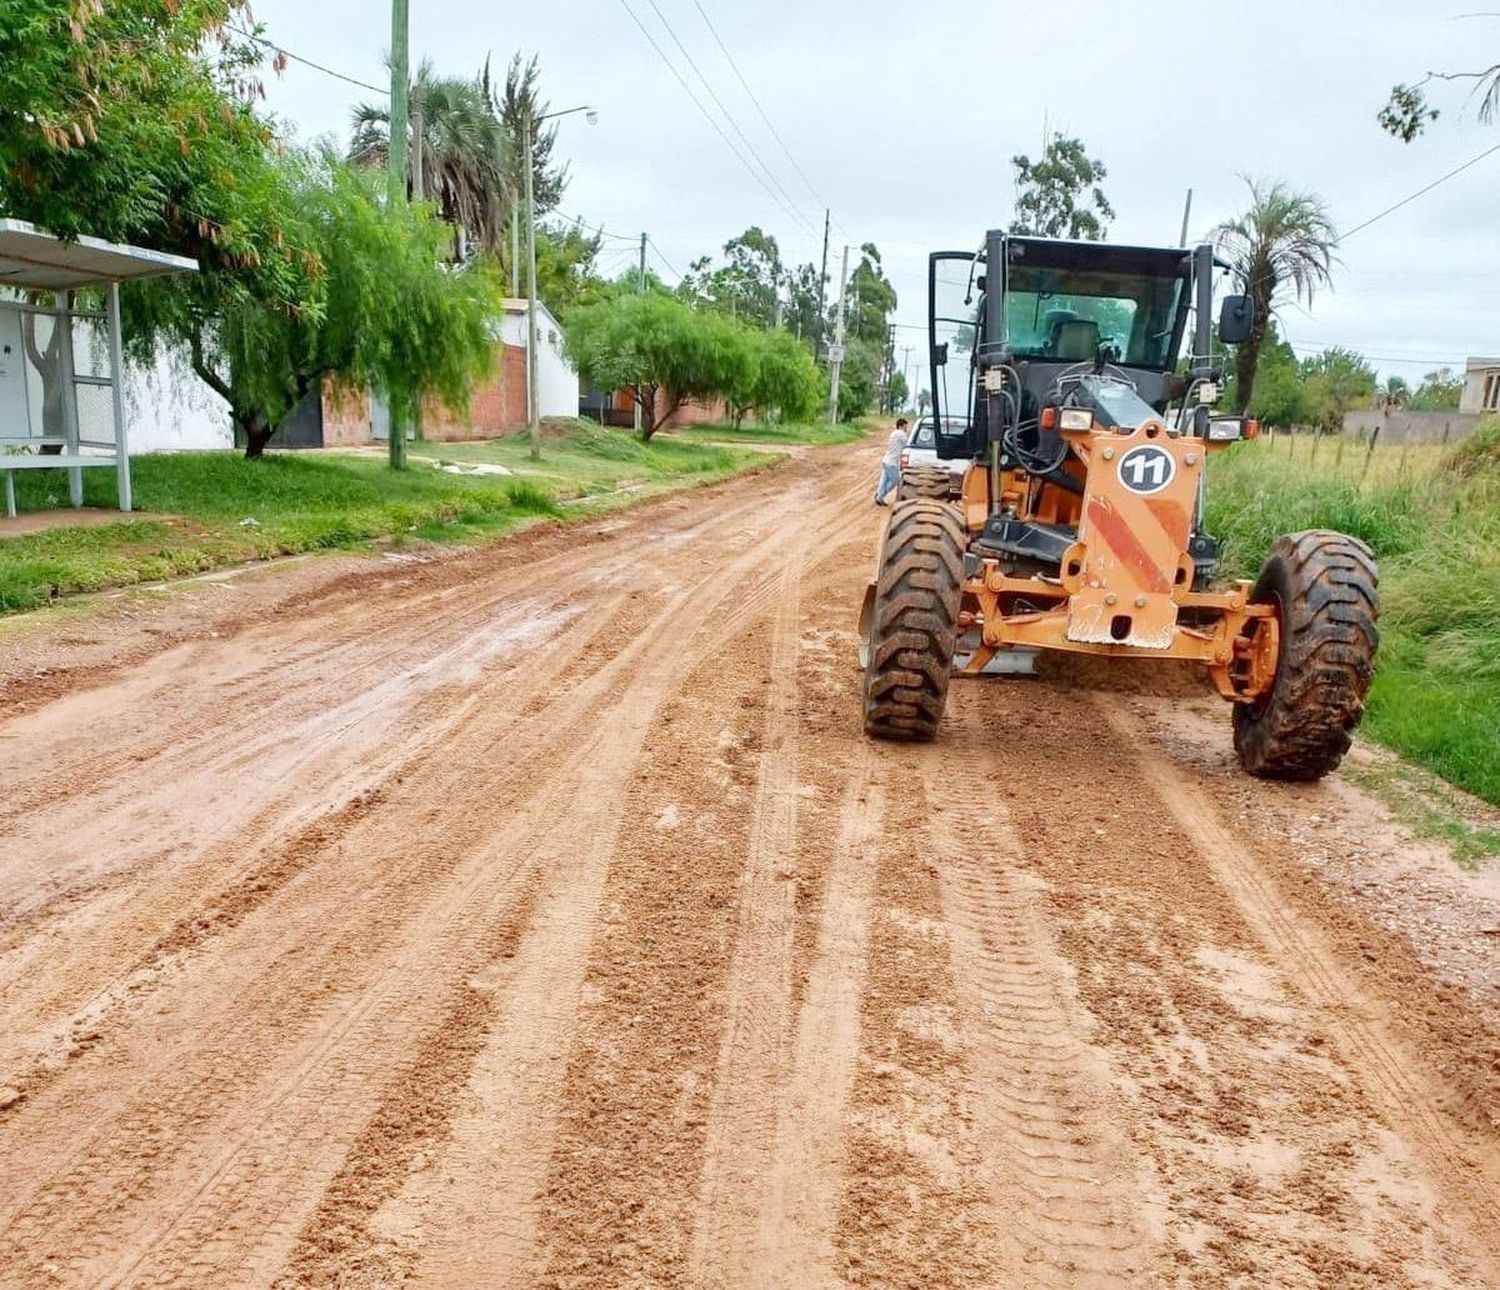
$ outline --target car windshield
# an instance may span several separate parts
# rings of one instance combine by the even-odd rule
[[[1069,271],[1015,265],[1011,270],[1006,290],[1005,318],[1008,346],[1015,357],[1074,362],[1093,360],[1101,345],[1113,350],[1113,361],[1133,366],[1163,369],[1170,365],[1171,350],[1184,283],[1181,277]]]

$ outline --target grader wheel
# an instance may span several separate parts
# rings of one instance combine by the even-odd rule
[[[902,470],[897,493],[898,499],[923,498],[946,499],[952,491],[949,472],[945,468],[928,466],[914,466]]]
[[[935,735],[943,714],[953,659],[966,538],[959,511],[944,502],[924,498],[899,501],[893,510],[881,551],[877,581],[867,594],[861,655],[866,667],[864,690],[864,728],[869,735],[894,740],[931,740]]]
[[[1281,654],[1272,688],[1257,704],[1236,704],[1233,716],[1235,746],[1245,770],[1259,777],[1284,780],[1316,780],[1333,770],[1347,751],[1363,712],[1378,640],[1378,578],[1375,562],[1364,543],[1331,531],[1308,531],[1279,538],[1266,561],[1250,599],[1276,605],[1281,628]]]

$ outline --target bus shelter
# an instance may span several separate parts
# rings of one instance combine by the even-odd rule
[[[0,444],[0,473],[3,477],[7,516],[16,516],[15,470],[61,468],[68,472],[71,505],[79,508],[83,500],[82,469],[112,466],[116,471],[119,509],[132,510],[127,422],[124,396],[119,287],[123,283],[197,270],[196,261],[164,253],[85,237],[68,242],[21,220],[0,219]]]

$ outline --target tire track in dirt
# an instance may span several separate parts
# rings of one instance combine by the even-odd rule
[[[518,1021],[508,1036],[524,1060],[548,1051],[549,1022],[559,1044],[566,1040],[556,999],[569,997],[567,982],[581,942],[586,945],[612,839],[607,828],[612,785],[634,765],[629,750],[693,635],[692,624],[711,613],[739,571],[753,569],[765,553],[763,542],[726,567],[724,579],[706,579],[677,593],[660,616],[617,657],[562,699],[577,720],[598,731],[575,750],[582,772],[555,780],[552,789],[527,801],[523,818],[533,820],[530,831],[513,823],[507,833],[526,838],[508,881],[516,899],[535,899],[538,911],[517,955],[520,984],[505,1000]],[[346,1158],[323,1204],[307,1221],[290,1259],[298,1278],[317,1280],[361,1271],[369,1254],[365,1222],[375,1202],[401,1185],[400,1165],[412,1145],[381,1131],[382,1121],[400,1116],[408,1080],[397,1080],[397,1103],[384,1099],[363,1139],[369,1153]],[[506,1174],[517,1196],[533,1190],[526,1167],[525,1134],[545,1135],[547,1116],[533,1114],[542,1086],[523,1083],[512,1091],[532,1094],[531,1102],[504,1099],[501,1104],[516,1132],[498,1135],[508,1144]],[[482,869],[454,901],[443,924],[414,939],[418,945],[473,940],[476,934],[458,926],[473,915],[473,900],[489,877]],[[432,973],[403,964],[388,972],[360,1006],[372,1014],[392,1011],[391,993]],[[494,1009],[481,990],[479,1000],[462,998],[448,1010],[465,1032],[482,1033]],[[460,1086],[468,1066],[453,1066],[445,1072],[421,1069],[422,1088],[432,1105],[451,1106],[441,1091]],[[494,955],[452,949],[436,957],[468,979],[494,965]],[[554,822],[567,812],[588,841],[581,875]],[[473,1058],[476,1050],[467,1043],[448,1044],[440,1020],[424,1042],[413,1035],[408,1044],[424,1043],[434,1052]],[[610,691],[610,672],[634,672],[629,691],[595,719],[596,694]],[[197,1206],[223,1212],[246,1207],[232,1190],[237,1179],[229,1175],[230,1195],[210,1200],[206,1191]],[[509,908],[499,904],[471,919],[480,929],[510,920]],[[256,1259],[264,1267],[275,1267],[287,1247],[288,1224],[281,1224],[282,1239]],[[190,1251],[212,1225],[192,1215],[184,1226]],[[543,741],[554,744],[571,723],[569,718],[538,728]],[[639,659],[653,638],[670,642],[643,665]],[[323,1106],[330,1092],[320,1088],[301,1101]],[[434,1127],[420,1117],[405,1123],[421,1136]],[[393,1045],[373,1043],[368,1050],[389,1055]],[[365,1089],[378,1083],[374,1075],[353,1081]],[[227,1156],[211,1182],[216,1184],[233,1156]],[[286,1117],[294,1124],[306,1118],[306,1109]],[[169,1251],[171,1264],[181,1261],[185,1251]],[[309,1194],[314,1188],[306,1182],[292,1192]],[[493,1183],[486,1194],[491,1207],[495,1201]],[[583,798],[582,810],[572,804],[576,794]],[[564,860],[573,868],[553,872]]]
[[[755,558],[758,552],[753,552],[750,557],[745,562],[745,564],[753,564]],[[556,736],[556,730],[554,726],[552,730],[551,728],[548,732],[550,736]],[[377,995],[377,998],[375,998],[375,1002],[381,1002]],[[380,1049],[380,1045],[379,1047],[378,1044],[375,1044],[375,1049]],[[222,1170],[219,1171],[222,1172]],[[211,1178],[210,1181],[211,1183]]]
[[[1027,724],[1028,755],[1007,760],[1006,790],[1025,865],[1046,879],[1044,910],[1059,948],[1076,974],[1078,996],[1094,1016],[1097,1041],[1108,1057],[1122,1124],[1142,1170],[1142,1193],[1160,1240],[1159,1274],[1205,1286],[1332,1284],[1369,1287],[1489,1285],[1476,1260],[1477,1242],[1462,1213],[1446,1210],[1408,1143],[1367,1098],[1363,1071],[1342,1059],[1327,1012],[1308,1003],[1291,974],[1265,947],[1219,880],[1213,862],[1167,808],[1138,735],[1124,736],[1079,687],[1039,681],[987,685],[970,696],[993,729]]]
[[[693,1239],[691,1261],[693,1282],[706,1286],[740,1285],[756,1279],[755,1254],[764,1187],[769,1183],[776,1124],[776,1102],[790,1044],[791,971],[796,901],[798,785],[798,682],[802,564],[808,548],[805,539],[793,547],[780,582],[771,628],[768,690],[744,871],[740,880],[738,926],[724,1002],[725,1028],[708,1116],[703,1174],[698,1191],[699,1224]]]
[[[968,694],[959,694],[943,741],[920,760],[927,800],[939,805],[928,812],[929,857],[937,869],[959,1003],[955,1025],[965,1039],[967,1090],[980,1173],[990,1194],[996,1228],[1004,1228],[1016,1262],[1004,1272],[1006,1285],[1131,1285],[1149,1260],[1137,1207],[1140,1185],[1115,1126],[1122,1118],[1102,1055],[1090,1045],[1090,1026],[1039,913],[1045,883],[1018,866],[1019,848],[1001,795],[954,795],[955,784],[1003,782],[1004,768]]]
[[[1383,1008],[1371,999],[1327,947],[1316,929],[1301,917],[1250,852],[1219,819],[1200,788],[1190,783],[1179,769],[1154,751],[1147,734],[1114,696],[1097,696],[1097,704],[1116,733],[1139,748],[1139,765],[1178,824],[1193,841],[1269,955],[1322,1015],[1351,1067],[1361,1072],[1361,1088],[1374,1101],[1388,1124],[1416,1149],[1430,1178],[1440,1183],[1446,1204],[1467,1209],[1475,1233],[1492,1256],[1489,1273],[1500,1285],[1500,1147],[1493,1141],[1483,1141],[1452,1120],[1433,1091],[1443,1080],[1424,1069],[1425,1063],[1381,1021]]]
[[[829,1284],[835,1276],[834,1236],[843,1184],[843,1123],[852,1090],[860,1039],[860,1002],[869,954],[871,903],[877,844],[885,809],[886,787],[876,778],[875,751],[862,742],[854,760],[839,813],[837,839],[826,881],[816,946],[791,1056],[791,1069],[781,1093],[766,1200],[760,1212],[753,1284],[788,1288]]]
[[[759,578],[757,594],[739,595],[729,612],[716,616],[717,603],[736,590],[738,575],[785,558],[786,535],[779,529],[718,572],[682,593],[684,627],[675,631],[658,626],[650,637],[667,643],[640,664],[628,696],[608,719],[599,746],[583,749],[583,807],[574,809],[570,823],[586,840],[581,856],[562,846],[543,860],[557,868],[553,897],[541,901],[531,934],[524,940],[499,1008],[503,1019],[479,1056],[481,1081],[469,1090],[476,1102],[454,1129],[454,1146],[446,1152],[444,1168],[458,1179],[443,1195],[454,1217],[440,1223],[429,1248],[420,1253],[407,1249],[402,1257],[418,1263],[419,1279],[442,1283],[459,1275],[498,1285],[531,1285],[540,1268],[535,1239],[538,1209],[557,1124],[559,1095],[557,1075],[574,1042],[573,1030],[596,919],[619,834],[619,804],[658,710],[685,673],[722,647],[722,638],[744,628],[778,586],[777,578]],[[298,1256],[301,1266],[331,1220],[321,1214],[309,1227]],[[419,1191],[403,1200],[407,1207],[432,1207],[432,1194]],[[391,1178],[390,1200],[404,1179]],[[324,1276],[341,1264],[319,1267]]]

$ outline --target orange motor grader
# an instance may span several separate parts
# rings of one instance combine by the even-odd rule
[[[1212,360],[1214,249],[1142,248],[989,233],[980,252],[941,252],[930,257],[929,290],[932,414],[940,458],[970,461],[958,496],[929,469],[902,481],[861,616],[865,730],[878,738],[931,739],[939,727],[951,675],[1031,671],[1039,650],[1184,661],[1200,665],[1233,709],[1234,742],[1246,771],[1273,779],[1317,779],[1339,764],[1362,714],[1377,643],[1377,570],[1366,546],[1330,530],[1293,533],[1276,542],[1256,580],[1219,584],[1217,541],[1202,527],[1206,456],[1256,434],[1255,422],[1214,413],[1222,378]],[[1247,296],[1223,299],[1218,336],[1225,345],[1247,340],[1255,319]]]

